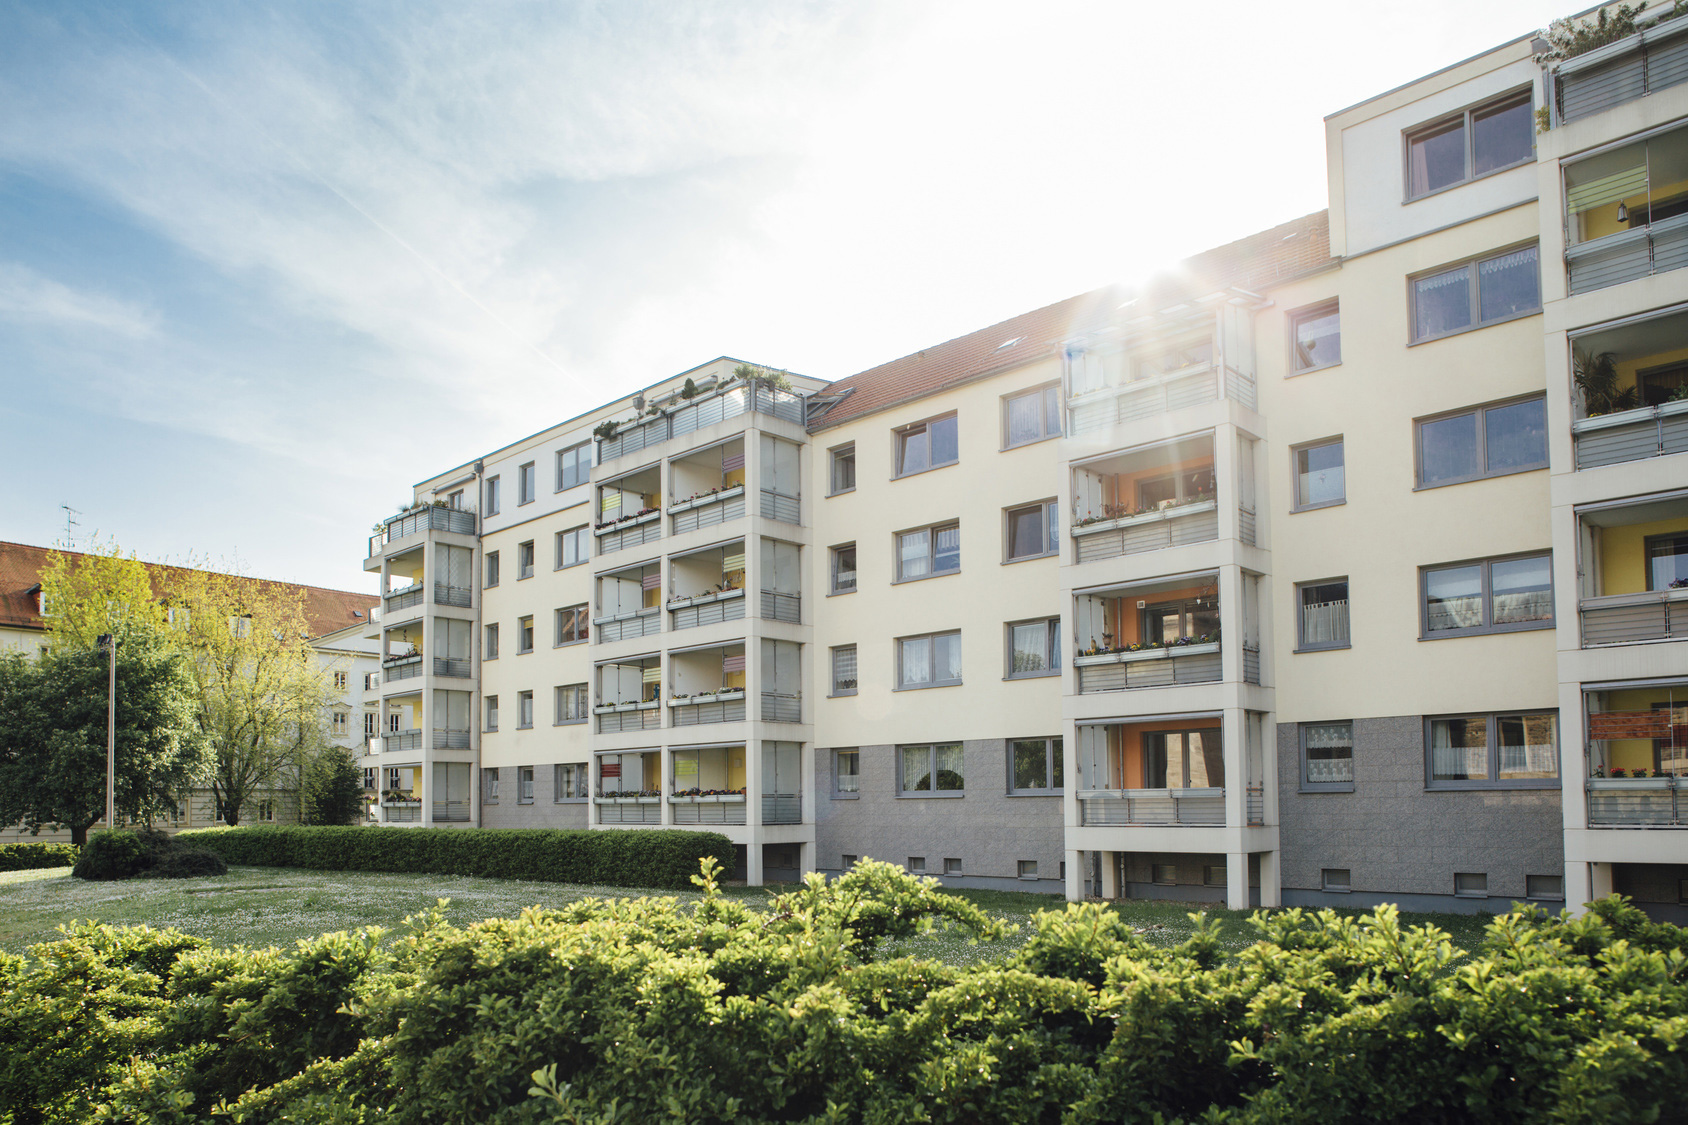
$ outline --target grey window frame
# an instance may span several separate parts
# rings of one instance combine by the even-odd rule
[[[591,603],[577,603],[573,605],[555,608],[553,615],[554,648],[565,647],[587,643],[590,639],[589,609]],[[563,614],[574,610],[575,636],[571,639],[565,639],[562,634]],[[587,623],[585,629],[580,628],[582,621]]]
[[[483,662],[499,659],[500,639],[499,623],[485,623],[483,635]]]
[[[558,450],[556,456],[556,486],[554,491],[560,492],[589,482],[591,464],[590,441],[586,441]],[[579,477],[571,482],[568,478],[570,467],[566,461],[569,454],[584,453],[584,464],[577,457],[574,467],[579,469]]]
[[[1542,293],[1540,279],[1541,261],[1539,243],[1533,240],[1510,245],[1504,248],[1408,275],[1406,279],[1408,307],[1408,346],[1414,346],[1542,314]],[[1509,255],[1525,249],[1534,249],[1536,253],[1538,290],[1537,304],[1533,307],[1488,320],[1481,320],[1482,295],[1481,290],[1480,266],[1485,262]],[[1416,336],[1416,285],[1419,281],[1464,269],[1469,271],[1468,287],[1471,319],[1466,325],[1423,336]]]
[[[1287,314],[1289,358],[1288,363],[1288,377],[1294,377],[1327,369],[1341,365],[1342,361],[1340,355],[1334,360],[1313,363],[1307,366],[1299,366],[1300,351],[1298,333],[1302,324],[1334,313],[1338,320],[1337,338],[1340,346],[1341,334],[1340,298],[1333,297],[1292,311]]]
[[[1059,556],[1060,550],[1059,500],[1048,499],[1034,503],[1018,505],[1003,509],[1002,527],[1003,541],[1003,565]],[[1015,555],[1011,554],[1013,539],[1012,531],[1014,514],[1028,511],[1034,508],[1041,509],[1041,525],[1044,531],[1044,549],[1037,554]],[[1051,528],[1051,518],[1055,521]]]
[[[838,564],[839,553],[846,550],[857,552],[857,545],[854,541],[830,547],[828,553],[828,596],[856,593],[860,587],[859,564],[859,551],[857,555],[857,566],[852,571],[851,585],[847,588],[840,588],[838,584],[839,569]]]
[[[588,722],[591,711],[589,685],[585,683],[556,685],[554,689],[554,726],[579,725]],[[574,692],[577,688],[580,702],[579,717],[563,718],[565,694]]]
[[[1525,874],[1525,899],[1532,901],[1565,901],[1563,873],[1559,874]],[[1557,893],[1536,893],[1532,891],[1532,881],[1539,879],[1557,879],[1559,883],[1559,889]]]
[[[500,767],[482,767],[482,805],[498,804],[500,793]]]
[[[1489,410],[1505,408],[1536,400],[1543,401],[1544,418],[1548,416],[1544,393],[1530,394],[1415,418],[1413,422],[1414,492],[1547,469],[1549,465],[1551,436],[1544,434],[1544,455],[1542,461],[1496,470],[1487,470],[1487,428],[1484,416]],[[1476,416],[1477,457],[1480,465],[1485,466],[1476,474],[1439,480],[1426,484],[1424,477],[1422,427],[1427,424],[1469,415]]]
[[[499,586],[501,577],[500,552],[495,550],[486,553],[484,557],[485,563],[485,575],[484,588],[493,588]]]
[[[590,525],[580,525],[556,532],[555,542],[556,558],[554,569],[559,570],[586,564],[591,558],[591,542]],[[579,556],[575,562],[566,561],[565,547],[571,537],[575,537],[580,547]]]
[[[939,741],[920,743],[894,744],[895,793],[898,799],[962,799],[966,793],[966,758],[965,741],[958,739],[951,741]],[[961,749],[963,769],[960,774],[963,784],[961,789],[940,790],[936,788],[935,747],[951,745]],[[910,790],[904,788],[904,776],[903,761],[905,751],[924,749],[927,754],[927,774],[935,788]]]
[[[1454,876],[1454,896],[1461,898],[1486,898],[1490,897],[1488,889],[1488,876],[1486,872],[1456,872]],[[1481,889],[1462,889],[1461,880],[1481,880]]]
[[[962,686],[963,678],[940,680],[933,678],[921,683],[905,683],[903,663],[903,645],[905,641],[925,639],[933,642],[940,637],[955,636],[959,645],[961,629],[935,631],[930,633],[907,635],[893,638],[896,681],[895,691],[925,690],[935,688]],[[928,649],[935,656],[935,644]],[[935,665],[930,670],[935,674]]]
[[[485,498],[485,515],[490,517],[500,514],[501,479],[499,475],[494,475],[485,479],[483,491]]]
[[[856,490],[857,471],[855,442],[851,441],[828,450],[828,496],[842,495]],[[851,482],[848,487],[841,488],[837,487],[838,466],[841,460],[849,460]]]
[[[949,411],[898,427],[893,431],[892,452],[892,480],[904,479],[960,463],[959,411]],[[956,420],[956,459],[938,463],[931,458],[930,426],[949,419]],[[904,444],[907,438],[919,432],[928,433],[928,460],[925,467],[906,471],[900,469],[904,456]]]
[[[1061,401],[1059,380],[1003,395],[1000,400],[1001,434],[1001,451],[1024,447],[1061,437],[1064,426],[1064,406]],[[1039,398],[1038,409],[1040,436],[1016,442],[1010,440],[1009,420],[1010,402],[1035,395]],[[1047,430],[1047,404],[1043,399],[1052,390],[1055,395],[1055,407],[1062,426],[1052,433]]]
[[[524,580],[534,577],[536,570],[536,542],[532,539],[518,544],[518,581]]]
[[[1296,444],[1290,447],[1291,463],[1291,474],[1292,514],[1345,505],[1347,474],[1345,435],[1335,436]],[[1340,498],[1305,504],[1301,502],[1299,457],[1304,452],[1327,447],[1332,445],[1342,446],[1343,462],[1343,494]]]
[[[518,470],[518,507],[533,503],[537,498],[537,478],[536,461],[530,461],[519,465]]]
[[[485,731],[490,733],[498,731],[498,698],[496,694],[484,696],[484,703]]]
[[[912,528],[893,533],[894,585],[910,582],[917,582],[961,573],[961,554],[959,544],[959,518],[923,527]],[[927,574],[904,578],[902,572],[903,558],[900,541],[903,536],[922,533],[928,535],[928,551],[927,558],[930,568]],[[938,533],[953,528],[957,533],[956,565],[953,569],[940,571],[936,569],[937,558],[936,539]]]
[[[1026,881],[1034,881],[1038,879],[1038,861],[1021,859],[1016,861],[1017,878]]]
[[[1563,751],[1560,718],[1558,708],[1519,708],[1484,712],[1455,712],[1423,716],[1422,725],[1424,786],[1427,791],[1521,789],[1561,789],[1563,764],[1560,758]],[[1554,719],[1555,752],[1553,758],[1558,773],[1552,778],[1499,779],[1499,747],[1497,733],[1497,719],[1532,715],[1551,715]],[[1432,724],[1439,720],[1484,718],[1486,722],[1489,777],[1485,780],[1439,781],[1433,779],[1432,752]]]
[[[1533,132],[1530,156],[1480,173],[1473,172],[1476,163],[1474,119],[1480,113],[1499,110],[1521,101],[1535,109],[1533,85],[1526,85],[1470,105],[1456,111],[1402,130],[1403,204],[1410,204],[1477,181],[1534,163],[1536,159]],[[1412,193],[1411,148],[1414,138],[1441,131],[1457,123],[1465,130],[1464,158],[1465,174],[1459,179],[1416,195]]]
[[[854,643],[832,646],[829,650],[830,698],[853,696],[859,694],[860,667],[858,646]],[[845,650],[850,651],[856,663],[856,686],[845,688],[839,688],[838,665],[838,655]]]
[[[517,794],[518,804],[533,804],[535,793],[534,766],[517,766]]]
[[[1346,650],[1352,647],[1352,609],[1353,593],[1350,578],[1344,575],[1294,583],[1295,598],[1294,607],[1296,626],[1296,653]],[[1302,616],[1303,592],[1306,588],[1335,584],[1339,582],[1347,587],[1350,607],[1349,624],[1349,634],[1347,640],[1339,642],[1327,642],[1307,643],[1302,635],[1303,620]]]
[[[1646,592],[1659,592],[1668,591],[1672,587],[1655,587],[1653,573],[1654,545],[1688,539],[1688,532],[1676,531],[1644,536],[1642,545],[1644,578]],[[1676,557],[1687,552],[1672,552],[1668,557]]]
[[[1006,792],[1008,796],[1058,798],[1064,795],[1064,736],[1039,736],[1038,737],[1006,739],[1004,744],[1007,775]],[[1019,744],[1042,742],[1044,746],[1044,774],[1045,786],[1041,788],[1020,788],[1016,786],[1015,747]],[[1056,784],[1056,773],[1061,772],[1061,785]],[[1061,764],[1058,772],[1057,761]]]
[[[909,874],[922,875],[926,874],[926,861],[924,856],[911,856],[906,859],[905,868]]]
[[[1063,670],[1062,655],[1061,617],[1053,616],[1006,622],[1004,626],[1004,680],[1016,680],[1055,677],[1061,676]],[[1013,631],[1017,626],[1040,624],[1045,627],[1047,665],[1043,670],[1016,672],[1013,665],[1014,655]]]
[[[1420,566],[1418,576],[1418,612],[1421,641],[1436,641],[1466,637],[1555,629],[1557,624],[1556,605],[1553,616],[1544,621],[1493,624],[1493,599],[1492,566],[1497,563],[1539,558],[1548,560],[1549,604],[1554,606],[1555,588],[1552,564],[1552,551],[1548,549],[1454,562]],[[1480,595],[1483,623],[1477,626],[1431,632],[1429,628],[1428,579],[1433,572],[1474,567],[1480,568]]]
[[[831,750],[832,765],[831,774],[831,799],[850,800],[860,799],[860,751],[858,747],[842,747]],[[838,781],[842,775],[839,768],[841,757],[846,755],[853,756],[855,760],[856,770],[852,776],[856,779],[856,789],[842,789]]]
[[[517,655],[531,654],[535,647],[535,632],[534,615],[525,615],[518,618]]]
[[[533,693],[530,689],[517,692],[517,730],[533,729]]]
[[[1352,893],[1352,869],[1321,869],[1321,890],[1325,893],[1347,894]],[[1339,881],[1332,877],[1339,875],[1343,878]]]
[[[591,782],[590,775],[590,763],[555,763],[553,767],[553,804],[574,803],[584,803],[589,799]],[[562,784],[565,770],[584,771],[584,777],[579,780],[577,787],[582,790],[581,796],[564,796],[567,786]]]
[[[962,859],[958,857],[944,857],[943,862],[943,876],[948,877],[961,877],[963,873]]]
[[[1353,719],[1320,721],[1297,723],[1297,735],[1300,761],[1299,766],[1300,792],[1310,793],[1331,792],[1352,793],[1355,787],[1352,777],[1354,758],[1354,740]],[[1349,728],[1349,745],[1350,779],[1345,782],[1313,782],[1308,775],[1308,729],[1314,727],[1328,727],[1346,724]]]

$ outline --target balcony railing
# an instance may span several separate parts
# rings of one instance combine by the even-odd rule
[[[421,821],[421,810],[419,802],[397,804],[382,804],[382,810],[383,814],[382,819],[384,823],[415,823]]]
[[[1688,778],[1664,777],[1660,778],[1587,778],[1588,819],[1591,827],[1675,827],[1688,825],[1688,798],[1683,792],[1688,786]]]
[[[1263,826],[1265,806],[1263,786],[1255,785],[1246,788],[1245,797],[1247,824],[1251,827]]]
[[[751,411],[781,418],[802,425],[806,417],[806,400],[802,394],[736,384],[681,405],[668,407],[655,416],[621,428],[609,439],[598,439],[598,462],[602,463],[661,443]]]
[[[431,743],[434,748],[457,749],[470,749],[471,732],[467,730],[444,730],[436,728],[431,731]]]
[[[432,819],[434,823],[468,822],[470,818],[470,809],[467,801],[435,801],[432,806]]]
[[[1091,826],[1221,826],[1225,823],[1224,788],[1110,790],[1082,791],[1078,794],[1082,825]]]
[[[388,594],[384,601],[387,612],[392,613],[423,604],[425,600],[425,592],[420,583]]]
[[[422,746],[420,728],[389,733],[385,738],[384,749],[385,753],[421,751]]]
[[[1101,654],[1075,657],[1073,662],[1078,674],[1080,695],[1148,687],[1159,687],[1219,681],[1221,677],[1221,659],[1220,642]]]
[[[666,604],[671,616],[671,628],[678,630],[740,619],[745,616],[745,591],[741,589],[727,590],[672,599]]]
[[[1598,113],[1688,80],[1688,19],[1667,19],[1636,34],[1562,62],[1553,68],[1556,119],[1561,124]]]
[[[801,711],[801,699],[800,695],[768,692],[763,692],[761,696],[761,720],[766,721],[789,722],[795,723],[800,721]]]
[[[706,496],[680,501],[669,505],[665,510],[670,517],[672,534],[679,534],[741,518],[745,515],[745,486],[737,485]]]
[[[1664,219],[1646,226],[1567,247],[1566,258],[1570,293],[1577,294],[1688,266],[1688,213]]]
[[[662,819],[662,798],[653,796],[632,797],[602,796],[594,799],[600,824],[640,824],[653,825],[660,824]]]
[[[384,521],[381,532],[369,539],[369,557],[379,555],[382,548],[389,544],[429,530],[437,530],[469,535],[477,534],[477,519],[475,511],[429,505],[410,512],[391,517]]]
[[[743,721],[746,717],[745,691],[739,689],[668,700],[668,707],[672,710],[674,726],[684,726]]]
[[[419,654],[399,658],[383,662],[383,676],[387,683],[421,676],[423,672],[423,658]]]
[[[801,595],[790,594],[769,590],[761,590],[761,619],[797,623],[801,621]]]
[[[1077,562],[1086,562],[1217,539],[1217,501],[1211,498],[1170,508],[1073,526]]]
[[[802,799],[800,794],[765,794],[762,798],[762,824],[767,825],[789,825],[801,823]]]
[[[1582,646],[1586,648],[1599,646],[1688,639],[1688,589],[1673,590],[1584,598],[1580,604]]]
[[[742,794],[721,794],[717,795],[687,796],[671,795],[668,799],[672,809],[673,821],[676,825],[744,825],[746,821],[746,797]]]
[[[434,657],[432,663],[434,676],[458,678],[469,678],[473,676],[472,663],[469,659],[459,659]]]
[[[472,593],[470,588],[437,583],[434,586],[434,600],[435,604],[464,608],[470,608],[472,600]]]
[[[1572,425],[1577,470],[1672,454],[1688,452],[1688,401],[1680,401],[1577,420]]]
[[[1252,645],[1245,643],[1243,649],[1244,682],[1256,685],[1261,684],[1261,667],[1260,646],[1256,644]]]
[[[616,733],[626,731],[657,729],[661,727],[660,703],[654,700],[648,702],[603,704],[594,708],[599,733]]]
[[[767,489],[761,489],[761,517],[796,525],[801,523],[800,514],[801,505],[799,497]]]
[[[630,613],[603,618],[595,618],[592,623],[595,640],[600,644],[658,634],[662,631],[661,613],[658,607],[653,606]]]
[[[662,513],[657,509],[616,521],[594,529],[594,534],[598,539],[598,554],[606,554],[660,540],[662,532],[660,521]]]

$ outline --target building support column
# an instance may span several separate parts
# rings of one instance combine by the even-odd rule
[[[757,832],[752,835],[751,842],[746,845],[746,882],[749,887],[763,886],[763,846],[760,838],[761,834]]]
[[[1119,863],[1119,853],[1111,851],[1099,852],[1101,881],[1099,889],[1099,897],[1111,901],[1120,898]]]
[[[1245,910],[1250,908],[1249,887],[1249,852],[1232,852],[1227,854],[1226,871],[1227,888],[1226,905],[1229,910]]]
[[[1065,894],[1068,902],[1081,902],[1083,898],[1084,871],[1083,864],[1086,853],[1075,849],[1066,849],[1065,854]]]
[[[1282,906],[1281,877],[1279,870],[1279,853],[1275,851],[1264,851],[1259,853],[1260,891],[1260,904],[1262,908],[1276,908]]]

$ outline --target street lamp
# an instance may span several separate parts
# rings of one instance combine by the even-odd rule
[[[97,637],[98,650],[108,653],[109,672],[108,677],[108,748],[105,822],[108,831],[116,829],[115,816],[115,696],[116,674],[115,668],[116,646],[115,636],[103,633]]]

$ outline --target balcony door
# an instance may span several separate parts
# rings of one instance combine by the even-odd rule
[[[1217,788],[1224,786],[1224,771],[1221,730],[1217,729],[1145,732],[1143,736],[1144,788],[1155,789]]]

